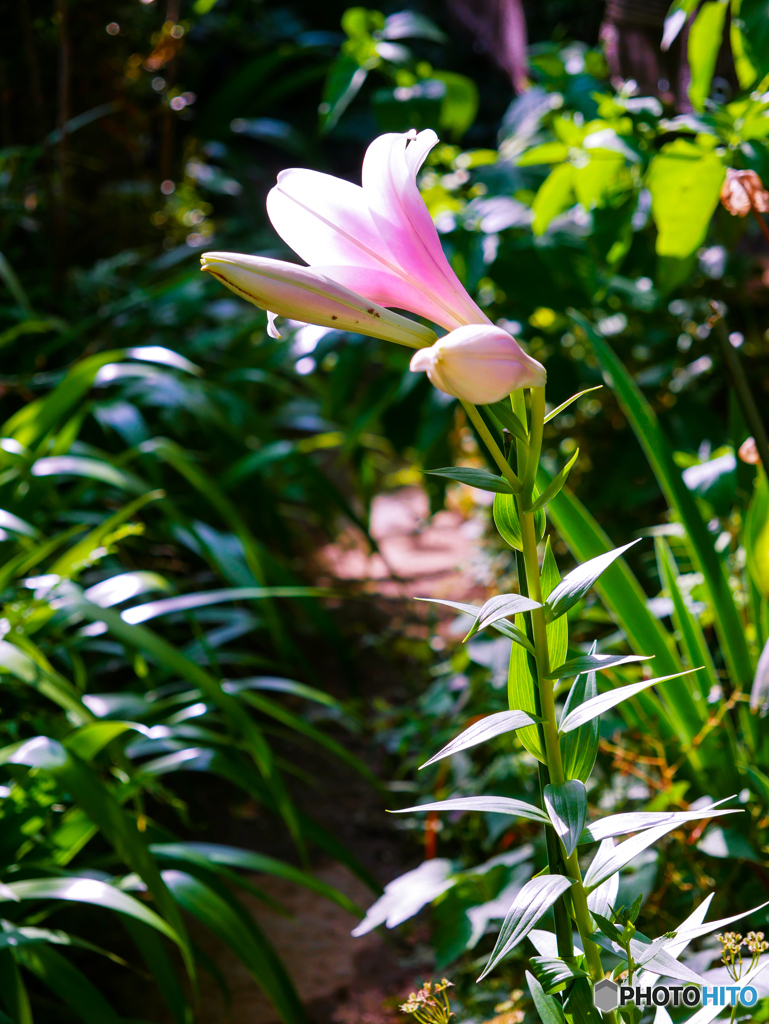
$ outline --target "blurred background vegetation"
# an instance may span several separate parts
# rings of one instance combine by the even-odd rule
[[[282,168],[302,164],[357,181],[364,149],[379,132],[433,127],[441,137],[419,181],[454,268],[492,320],[506,324],[548,368],[550,402],[606,382],[548,424],[546,467],[552,470],[579,447],[568,500],[552,507],[560,567],[643,533],[656,536],[631,554],[632,571],[573,615],[575,649],[597,637],[604,651],[656,637],[658,664],[708,664],[700,707],[675,708],[651,698],[625,721],[605,723],[595,806],[659,809],[737,791],[748,812],[734,829],[682,834],[635,866],[626,896],[645,891],[647,920],[670,927],[714,878],[719,916],[764,900],[769,762],[763,719],[746,708],[756,664],[768,635],[767,483],[735,454],[752,429],[727,365],[731,346],[763,411],[769,389],[769,249],[756,217],[736,218],[717,205],[724,164],[769,176],[769,48],[762,5],[744,0],[722,38],[722,22],[687,28],[660,51],[666,4],[434,0],[374,9],[269,0],[20,0],[7,15],[0,66],[0,373],[1,826],[0,1020],[110,1022],[142,1016],[122,1005],[125,971],[145,969],[159,992],[156,1020],[195,1020],[195,975],[210,966],[187,930],[193,919],[231,946],[288,1024],[305,1019],[291,979],[237,895],[239,885],[270,901],[241,870],[277,874],[358,910],[309,870],[320,855],[341,859],[376,895],[380,882],[337,833],[312,816],[315,751],[332,758],[345,778],[364,777],[374,800],[385,778],[413,804],[423,795],[488,791],[523,797],[535,785],[530,755],[504,746],[416,776],[417,766],[473,716],[506,706],[499,637],[448,650],[439,665],[425,633],[394,643],[386,609],[337,582],[332,596],[318,587],[313,551],[344,533],[375,549],[369,530],[374,495],[410,484],[425,487],[434,513],[447,499],[442,481],[421,471],[485,457],[453,401],[408,371],[408,353],[362,337],[284,323],[280,342],[267,338],[265,316],[199,273],[199,252],[216,248],[291,259],[264,216],[264,197]],[[415,818],[391,836],[407,866],[440,855],[455,873],[432,909],[432,958],[456,977],[463,1018],[535,1019],[526,998],[502,999],[522,978],[517,958],[484,988],[471,985],[503,892],[531,875],[536,852],[525,831],[489,818],[429,824]],[[237,834],[228,811],[247,799],[272,823],[236,847],[210,842]],[[406,680],[396,694],[368,686],[369,674]],[[593,512],[592,532],[573,526],[577,498]],[[515,579],[508,550],[498,552],[499,588]],[[448,498],[466,509],[472,495],[458,486]]]

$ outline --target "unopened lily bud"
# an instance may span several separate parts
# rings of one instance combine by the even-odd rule
[[[525,387],[543,387],[546,381],[546,369],[526,353],[510,334],[496,326],[472,324],[455,329],[427,348],[420,349],[412,358],[410,366],[412,371],[425,371],[434,386],[447,393],[474,404],[488,404],[503,399],[513,391]]]
[[[736,170],[731,168],[726,170],[726,177],[720,193],[720,198],[723,205],[732,215],[744,217],[750,212],[751,208],[762,213],[769,212],[769,193],[764,187],[759,175],[754,170]]]
[[[201,256],[201,269],[210,273],[235,293],[262,309],[269,311],[272,336],[276,336],[273,323],[275,314],[331,328],[359,333],[405,345],[414,348],[430,345],[436,336],[432,330],[410,319],[376,304],[310,268],[267,258],[234,253],[210,252]]]

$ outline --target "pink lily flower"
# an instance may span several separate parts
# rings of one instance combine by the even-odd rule
[[[415,182],[420,166],[439,138],[432,130],[413,132],[381,135],[369,146],[364,159],[361,186],[311,169],[290,169],[279,173],[278,183],[267,196],[267,212],[275,228],[287,244],[317,272],[380,305],[408,310],[449,330],[465,324],[490,324],[489,320],[467,293],[446,259],[436,229]]]

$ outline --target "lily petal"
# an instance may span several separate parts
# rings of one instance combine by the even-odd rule
[[[201,255],[201,266],[237,294],[273,315],[280,315],[336,329],[352,331],[416,348],[429,345],[437,338],[433,330],[374,303],[312,269],[263,257],[223,252],[211,252]]]
[[[427,154],[437,141],[435,133],[428,130],[420,133],[386,134],[371,143],[363,163],[363,187],[311,170],[295,169],[282,172],[267,198],[267,210],[274,227],[291,248],[313,267],[333,268],[333,279],[384,304],[405,309],[427,318],[450,330],[465,323],[490,323],[487,317],[471,299],[448,264],[434,225],[416,184],[416,175]]]

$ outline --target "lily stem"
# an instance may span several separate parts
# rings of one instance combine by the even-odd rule
[[[539,692],[543,722],[542,727],[548,771],[551,783],[555,785],[562,784],[565,780],[556,719],[553,683],[548,678],[551,668],[541,585],[534,514],[523,510],[531,504],[542,441],[545,410],[544,389],[532,389],[530,444],[523,476],[524,480],[523,488],[517,499],[524,561],[529,596],[541,606],[531,611]],[[590,973],[595,984],[605,977],[598,946],[590,938],[593,928],[576,852],[564,860],[567,874],[573,881],[570,893],[575,921],[579,932]],[[616,1016],[612,1012],[603,1018],[611,1024],[616,1024]],[[521,404],[522,394],[516,404]]]
[[[520,492],[523,486],[521,481],[512,469],[477,408],[472,404],[460,398],[461,405],[486,445],[489,452],[506,480],[516,494]]]

